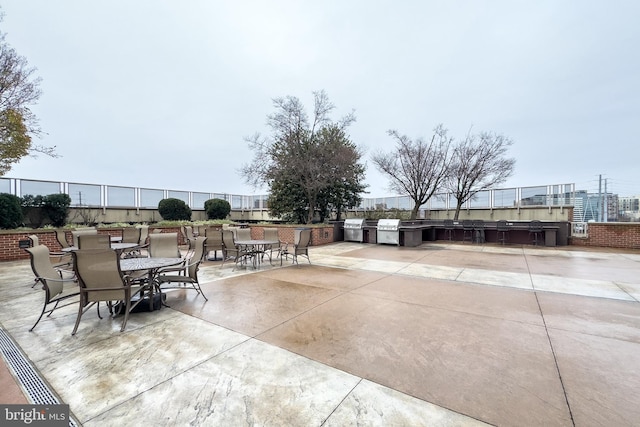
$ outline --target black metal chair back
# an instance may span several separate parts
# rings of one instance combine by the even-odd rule
[[[497,241],[502,243],[503,245],[507,242],[508,238],[508,235],[510,228],[506,220],[500,220],[496,222],[497,237]]]
[[[455,236],[455,230],[454,221],[449,219],[445,220],[444,221],[444,226],[445,234],[446,238],[450,241],[452,241],[454,236]]]
[[[476,243],[484,243],[485,241],[485,225],[483,220],[473,220],[473,228],[475,240]]]
[[[462,221],[463,233],[463,242],[467,240],[471,242],[473,242],[474,229],[472,220],[464,220]]]
[[[531,240],[534,245],[538,245],[539,241],[543,241],[544,238],[543,235],[544,232],[542,223],[538,220],[532,220],[529,224],[529,235]]]

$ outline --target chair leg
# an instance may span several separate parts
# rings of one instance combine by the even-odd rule
[[[130,294],[127,298],[126,296],[125,310],[123,322],[121,327],[120,332],[123,332],[125,330],[126,324],[128,320],[131,302]],[[153,306],[153,302],[151,299],[150,304],[151,308]]]
[[[194,282],[193,285],[197,292],[201,294],[205,300],[206,301],[208,301],[208,299],[203,292],[199,284],[200,283]]]
[[[50,317],[53,311],[57,308],[60,301],[59,299],[58,301],[56,301],[53,308],[48,311],[47,317]]]
[[[530,234],[530,238],[531,240],[531,235],[533,236],[532,239],[532,241],[533,245],[537,246],[538,244],[538,240],[542,240],[542,233],[538,232],[531,232]]]
[[[507,240],[507,236],[505,231],[498,231],[497,234],[497,241],[502,243],[503,246]]]
[[[46,302],[43,306],[41,313],[34,325],[29,330],[30,332],[33,331],[33,330],[39,322],[43,316],[45,312],[46,308]]]
[[[72,330],[72,335],[75,335],[77,331],[80,321],[81,318],[84,312],[83,308],[82,299],[81,300],[79,303],[79,306],[78,313],[73,331]]]

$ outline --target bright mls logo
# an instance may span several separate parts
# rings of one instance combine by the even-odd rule
[[[69,424],[69,405],[0,405],[0,425],[8,427],[15,426],[23,426],[27,425],[32,426],[61,427],[67,427]]]

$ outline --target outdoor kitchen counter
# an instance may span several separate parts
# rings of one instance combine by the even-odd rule
[[[363,231],[364,235],[363,240],[366,243],[376,244],[377,242],[377,225],[369,225],[365,224],[363,227]]]
[[[401,236],[401,246],[414,247],[421,245],[424,240],[431,241],[435,241],[435,224],[418,223],[416,224],[400,224],[399,229]],[[426,230],[427,235],[423,236]]]

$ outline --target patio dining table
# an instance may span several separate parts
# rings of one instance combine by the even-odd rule
[[[137,243],[127,243],[117,242],[113,242],[110,244],[110,248],[115,250],[118,251],[122,251],[127,249],[131,249],[136,247],[140,245]],[[76,246],[69,246],[71,247],[63,248],[60,250],[63,252],[70,252],[75,251],[80,249]]]
[[[252,255],[252,262],[254,268],[259,268],[261,261],[262,255],[264,254],[267,247],[273,245],[279,245],[280,242],[276,240],[254,239],[249,240],[236,240],[235,243],[236,244],[244,247],[250,251]]]
[[[150,311],[154,309],[153,304],[154,290],[155,286],[153,285],[155,277],[162,268],[173,267],[182,264],[185,260],[182,258],[165,258],[143,257],[137,258],[132,258],[120,259],[120,267],[123,272],[130,272],[147,271],[148,273],[149,292],[148,296],[150,301]]]

